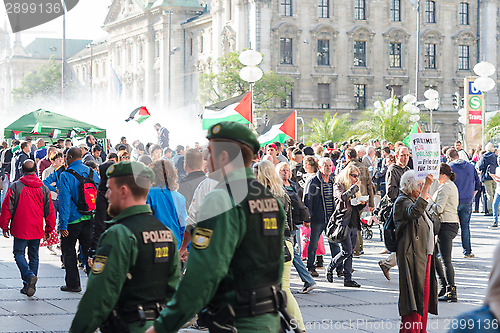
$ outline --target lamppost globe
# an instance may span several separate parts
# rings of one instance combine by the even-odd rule
[[[424,92],[424,97],[425,97],[430,100],[437,99],[439,98],[439,92],[433,89],[429,89]]]
[[[381,109],[383,106],[382,102],[379,100],[378,100],[374,102],[374,105],[375,109]]]
[[[403,109],[404,111],[409,113],[413,115],[416,114],[417,114],[421,111],[420,110],[416,105],[412,104],[405,104],[403,107]]]
[[[409,118],[411,122],[418,122],[420,120],[420,116],[417,114],[413,114],[415,115],[410,116],[410,118]]]
[[[475,78],[473,85],[475,86],[474,87],[483,92],[486,92],[492,90],[495,86],[495,82],[492,78],[488,77],[481,76],[476,79]]]
[[[417,102],[417,100],[416,96],[411,94],[408,94],[403,97],[403,102],[406,103],[413,104]]]
[[[424,102],[424,106],[428,109],[430,110],[434,110],[438,109],[439,105],[439,100],[433,99],[429,99]]]
[[[254,50],[245,50],[240,54],[238,59],[243,65],[248,66],[256,66],[261,63],[263,58],[261,53],[258,52]]]
[[[488,62],[484,61],[481,62],[476,64],[473,69],[475,73],[479,76],[483,77],[487,77],[493,75],[495,71],[495,66],[492,64]]]
[[[262,70],[257,67],[249,66],[241,69],[239,73],[240,77],[245,81],[252,83],[254,83],[262,78],[263,74]]]

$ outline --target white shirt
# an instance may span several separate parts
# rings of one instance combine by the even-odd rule
[[[201,206],[202,202],[206,195],[216,187],[219,182],[208,177],[202,181],[195,190],[191,204],[188,210],[188,216],[186,220],[187,227],[186,229],[190,228],[194,229],[197,220],[197,216]]]
[[[466,152],[463,149],[458,151],[459,158],[464,160],[468,162],[469,162],[469,158]]]
[[[500,182],[497,182],[496,185],[496,194],[497,192],[500,196]],[[500,167],[497,167],[496,170],[495,175],[499,177],[500,177]]]

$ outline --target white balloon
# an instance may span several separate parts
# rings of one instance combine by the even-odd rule
[[[263,74],[262,70],[260,68],[251,66],[247,66],[247,67],[242,68],[239,73],[240,77],[245,81],[254,83],[262,78]]]
[[[420,116],[418,115],[413,115],[409,118],[411,122],[416,122],[420,120]]]
[[[380,109],[384,106],[383,105],[380,100],[378,100],[374,102],[374,105],[376,109]]]
[[[466,114],[466,112],[464,108],[462,108],[458,110],[458,114],[461,116],[465,116]]]
[[[463,124],[466,124],[466,117],[464,116],[460,116],[458,119],[459,122]]]
[[[408,94],[403,97],[403,102],[412,104],[417,102],[417,98],[413,95],[412,94]]]
[[[435,99],[439,98],[439,92],[433,89],[429,89],[424,92],[424,96],[428,99]]]
[[[486,92],[492,90],[495,86],[495,82],[492,78],[488,77],[480,77],[476,79],[475,79],[473,85],[479,90],[483,92]]]
[[[473,69],[475,73],[479,76],[483,77],[487,77],[493,75],[495,71],[495,66],[492,64],[488,62],[484,61],[481,62],[475,65]]]
[[[418,114],[420,111],[420,109],[416,106],[412,104],[406,104],[403,106],[403,110],[411,114]]]
[[[245,50],[240,54],[238,58],[241,63],[246,66],[256,66],[261,63],[261,62],[263,58],[261,53],[254,50]]]

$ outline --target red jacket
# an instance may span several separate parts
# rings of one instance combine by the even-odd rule
[[[50,233],[55,227],[55,218],[54,209],[50,195],[50,191],[35,174],[29,174],[12,183],[7,192],[0,212],[0,228],[3,230],[9,230],[9,221],[11,233],[13,237],[26,240],[41,239],[44,237],[44,218],[45,220],[45,233]]]

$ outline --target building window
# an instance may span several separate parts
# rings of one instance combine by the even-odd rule
[[[355,41],[354,44],[354,66],[359,67],[366,67],[366,42],[364,41]]]
[[[393,68],[401,68],[401,43],[390,43],[390,67]]]
[[[203,53],[204,51],[204,39],[203,35],[201,36],[200,37],[200,53]]]
[[[127,49],[127,57],[128,63],[132,63],[132,46],[129,46]]]
[[[192,56],[193,54],[193,38],[190,38],[189,41],[189,55]]]
[[[436,23],[435,6],[435,1],[430,0],[426,0],[425,15],[426,13],[426,23]]]
[[[400,99],[402,96],[402,86],[400,85],[392,85],[391,88],[392,92],[391,90],[392,96],[390,97],[396,97],[394,98]]]
[[[280,38],[280,64],[293,64],[292,43],[292,38]]]
[[[460,25],[469,25],[469,4],[465,2],[461,2],[459,6],[459,21]]]
[[[280,0],[280,12],[281,16],[292,16],[292,0]]]
[[[293,106],[293,89],[287,89],[286,92],[286,97],[281,100],[281,108],[292,108]]]
[[[425,64],[425,68],[428,69],[436,69],[436,44],[425,44],[425,60],[424,58]]]
[[[365,10],[365,0],[354,0],[355,2],[355,19],[358,20],[364,20],[366,19]]]
[[[318,66],[329,66],[330,64],[329,44],[329,40],[318,40],[318,50],[317,54],[318,60]]]
[[[155,58],[159,58],[160,54],[160,42],[157,40],[155,43]]]
[[[470,69],[469,62],[469,46],[467,45],[459,45],[459,70],[468,70]]]
[[[318,17],[321,18],[329,18],[329,0],[318,0]]]
[[[401,21],[401,12],[400,10],[401,0],[391,0],[390,7],[390,13],[391,21],[393,21],[397,22]]]
[[[138,57],[139,61],[142,61],[143,59],[143,43],[141,42],[139,43],[138,52]]]
[[[354,87],[354,94],[356,105],[356,109],[360,110],[364,110],[366,107],[366,85],[362,84],[355,84]]]
[[[330,84],[318,84],[318,97],[319,107],[323,109],[329,109],[330,107]]]

